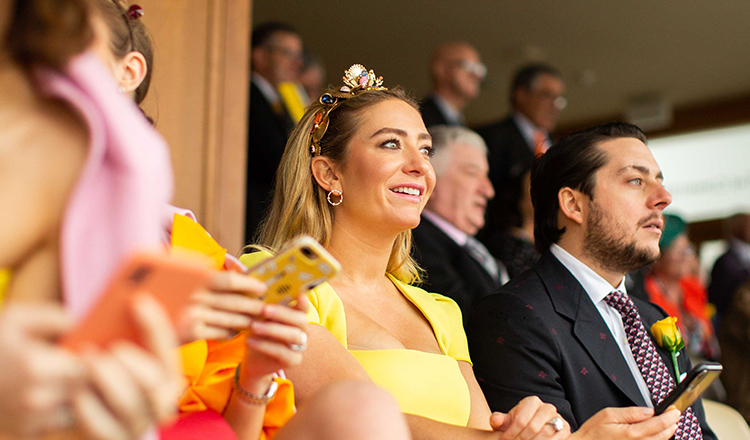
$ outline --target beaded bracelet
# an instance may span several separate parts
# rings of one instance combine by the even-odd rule
[[[264,405],[274,398],[275,395],[278,388],[278,383],[274,380],[272,381],[268,390],[264,395],[256,395],[245,390],[239,383],[239,373],[241,365],[240,363],[235,371],[234,382],[234,388],[241,399],[251,404],[260,405]]]

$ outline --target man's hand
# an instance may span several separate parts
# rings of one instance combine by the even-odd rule
[[[654,409],[643,407],[629,407],[627,408],[607,408],[598,412],[583,424],[578,431],[570,437],[577,440],[618,439],[633,439],[666,440],[670,439],[677,429],[677,423],[680,417],[680,413],[675,407],[654,418]]]

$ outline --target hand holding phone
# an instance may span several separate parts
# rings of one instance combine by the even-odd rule
[[[303,235],[292,240],[275,256],[264,261],[249,269],[248,274],[262,281],[269,287],[263,298],[264,302],[284,305],[288,304],[301,294],[328,280],[341,270],[341,266],[336,259],[311,237]]]
[[[143,346],[131,312],[133,298],[138,293],[145,293],[156,299],[166,311],[173,325],[177,323],[185,308],[189,305],[191,294],[207,284],[211,271],[202,265],[191,261],[159,254],[139,254],[128,260],[115,275],[98,302],[76,328],[62,339],[62,345],[74,351],[79,351],[88,344],[103,347],[117,340],[128,340]]]
[[[681,413],[688,409],[708,387],[721,373],[723,367],[717,363],[701,363],[696,366],[690,371],[682,382],[659,404],[654,409],[654,415],[661,415],[669,406],[674,405]]]

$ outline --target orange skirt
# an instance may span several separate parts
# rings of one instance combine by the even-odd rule
[[[179,403],[180,413],[187,414],[211,409],[222,414],[232,393],[235,370],[243,358],[245,349],[245,335],[241,334],[228,341],[211,341],[203,340],[184,345],[180,349],[184,371],[189,384]],[[278,389],[274,398],[267,405],[263,425],[262,440],[271,440],[278,430],[295,414],[293,386],[289,380],[277,377]]]

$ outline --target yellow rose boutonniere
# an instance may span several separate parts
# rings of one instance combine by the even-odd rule
[[[676,324],[678,318],[670,316],[662,320],[658,321],[651,326],[651,332],[658,345],[670,353],[678,383],[680,379],[680,373],[677,361],[677,354],[685,345],[680,332]]]

